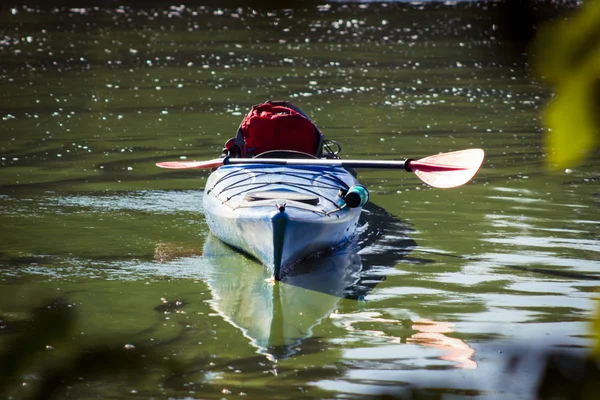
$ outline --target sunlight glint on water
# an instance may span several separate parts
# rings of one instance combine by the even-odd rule
[[[140,348],[148,345],[160,359],[182,363],[186,382],[165,381],[164,374],[149,367],[137,384],[107,378],[94,385],[76,382],[65,392],[72,397],[118,397],[143,393],[146,397],[199,398],[244,394],[251,398],[296,397],[319,398],[376,394],[413,385],[458,398],[530,398],[543,368],[543,351],[560,349],[585,354],[590,343],[590,318],[595,311],[600,267],[598,160],[563,173],[548,174],[541,165],[544,156],[539,115],[550,91],[533,80],[495,28],[494,4],[470,2],[462,4],[336,3],[261,11],[247,6],[125,5],[73,8],[17,5],[0,11],[0,90],[3,94],[0,136],[0,221],[3,231],[0,253],[0,326],[15,326],[13,333],[0,336],[0,348],[22,333],[17,323],[42,303],[60,298],[76,310],[76,333],[64,348],[81,348],[110,340]],[[404,172],[359,170],[359,179],[371,192],[371,203],[363,214],[361,231],[352,248],[306,264],[284,283],[267,281],[261,266],[220,243],[207,232],[201,198],[208,171],[166,171],[155,168],[156,161],[215,159],[252,105],[270,99],[290,99],[312,117],[328,138],[340,141],[346,158],[391,159],[414,158],[477,146],[487,151],[484,166],[472,183],[452,190],[432,190]],[[513,354],[526,355],[513,376],[506,373],[506,366]],[[36,385],[29,370],[23,379],[30,385]]]

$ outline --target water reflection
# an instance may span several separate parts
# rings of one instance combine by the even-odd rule
[[[370,204],[362,215],[360,234],[349,244],[322,257],[305,260],[279,282],[271,280],[266,270],[254,260],[238,252],[209,234],[202,250],[202,257],[193,249],[186,249],[173,244],[159,243],[156,248],[155,257],[156,261],[167,261],[183,257],[178,263],[197,263],[197,270],[212,292],[212,308],[228,322],[240,330],[258,350],[273,359],[284,358],[296,353],[302,341],[313,336],[313,329],[334,312],[342,299],[363,300],[376,285],[386,279],[386,268],[392,269],[396,262],[409,253],[416,243],[406,235],[411,228],[381,208]],[[376,257],[379,262],[364,263]]]
[[[468,344],[460,339],[447,336],[446,334],[454,332],[455,324],[424,319],[419,319],[412,324],[411,328],[418,331],[407,339],[407,342],[444,350],[446,353],[438,358],[456,363],[456,367],[468,369],[473,369],[477,368],[477,363],[471,359],[475,355],[475,350]]]
[[[204,257],[209,259],[209,270],[205,279],[212,292],[213,297],[212,306],[223,318],[236,327],[262,352],[266,352],[276,358],[285,357],[295,352],[295,348],[302,339],[312,336],[312,329],[331,313],[336,307],[344,290],[356,281],[361,268],[360,259],[351,249],[338,252],[327,257],[309,261],[301,273],[290,273],[283,282],[277,282],[270,280],[266,270],[258,263],[241,255],[210,235],[204,246]]]

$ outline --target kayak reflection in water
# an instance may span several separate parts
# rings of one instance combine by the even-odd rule
[[[313,336],[313,330],[337,308],[342,299],[364,299],[377,284],[385,280],[385,267],[392,267],[417,244],[403,233],[411,229],[378,206],[370,204],[361,216],[360,233],[348,244],[327,254],[301,262],[280,281],[274,281],[264,267],[254,260],[239,253],[210,234],[205,242],[203,257],[210,267],[204,271],[204,278],[213,293],[212,307],[230,323],[239,329],[260,352],[275,358],[283,358],[294,354],[303,340]]]
[[[294,354],[304,340],[313,336],[313,330],[337,308],[342,299],[363,300],[376,285],[386,279],[386,272],[407,256],[417,244],[407,236],[411,228],[380,207],[370,203],[361,213],[359,233],[350,243],[322,256],[300,262],[280,281],[273,280],[267,270],[255,260],[242,254],[209,234],[201,252],[163,243],[157,244],[155,259],[161,261],[177,259],[178,252],[184,257],[178,261],[196,263],[199,278],[205,281],[212,293],[211,307],[228,322],[240,330],[259,351],[271,358],[283,358]]]

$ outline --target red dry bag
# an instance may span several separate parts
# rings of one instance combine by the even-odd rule
[[[323,140],[323,135],[306,115],[299,109],[288,102],[267,102],[254,106],[243,120],[238,130],[237,136],[225,145],[232,156],[252,157],[267,151],[280,150],[288,150],[301,152],[320,157]]]

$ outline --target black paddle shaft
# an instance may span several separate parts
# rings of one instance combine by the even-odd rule
[[[345,168],[363,168],[402,169],[411,172],[410,165],[411,159],[401,161],[385,160],[352,160],[330,159],[291,159],[269,158],[232,158],[226,157],[223,161],[223,165],[238,164],[267,164],[291,166],[337,166]]]

